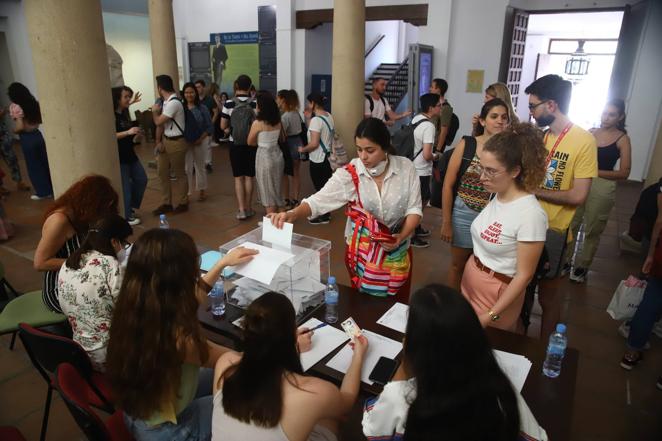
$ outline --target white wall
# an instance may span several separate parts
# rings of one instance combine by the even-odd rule
[[[479,112],[483,102],[484,93],[466,93],[466,86],[467,70],[484,70],[484,87],[498,80],[505,12],[508,0],[492,0],[488,2],[480,0],[454,0],[452,10],[448,62],[448,72],[446,78],[449,84],[449,90],[446,96],[458,117],[460,122],[460,135],[469,134],[471,130],[471,118],[473,114]]]
[[[10,2],[0,1],[0,17],[7,17],[0,20],[0,31],[5,32],[14,80],[22,83],[38,98],[39,92],[36,86],[36,81],[28,33],[24,13],[23,2]]]
[[[303,90],[296,90],[302,100],[311,89],[311,75],[318,74],[331,75],[332,71],[332,43],[333,25],[330,23],[326,23],[313,29],[305,31],[305,64],[304,69],[305,81]]]
[[[151,106],[155,99],[151,58],[151,49],[149,31],[149,20],[147,16],[137,15],[131,15],[103,12],[103,23],[106,42],[114,47],[123,59],[123,75],[125,83],[135,91],[140,91],[143,95],[142,101],[133,106],[130,110],[145,110]]]
[[[397,63],[403,60],[398,60],[398,49],[400,37],[399,21],[394,20],[392,21],[367,21],[365,24],[365,45],[366,51],[379,35],[385,35],[384,39],[378,44],[365,60],[365,78],[368,78],[377,67],[382,63]]]

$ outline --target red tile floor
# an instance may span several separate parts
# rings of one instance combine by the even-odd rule
[[[662,440],[662,392],[655,389],[656,378],[662,374],[662,341],[653,336],[645,361],[632,372],[626,372],[618,366],[625,342],[616,331],[618,325],[604,312],[613,292],[621,279],[638,272],[641,257],[619,253],[617,234],[626,228],[641,185],[634,183],[619,185],[616,207],[612,212],[586,285],[578,285],[565,281],[564,317],[568,324],[569,344],[581,351],[572,425],[572,439],[577,441]],[[199,244],[215,247],[254,228],[262,213],[256,202],[257,217],[247,221],[237,221],[234,216],[236,210],[227,146],[214,147],[214,171],[209,176],[209,198],[203,202],[191,201],[189,213],[169,217],[171,226],[189,232]],[[8,336],[0,337],[0,425],[16,425],[30,441],[38,439],[46,386],[32,367],[20,343],[10,353]],[[39,239],[42,214],[49,201],[31,202],[28,193],[13,191],[4,201],[7,213],[17,226],[17,236],[0,245],[0,259],[5,267],[8,280],[21,292],[40,289],[42,277],[32,268],[32,258]],[[415,250],[414,288],[432,282],[444,282],[450,260],[448,245],[439,239],[437,232],[440,227],[440,210],[426,207],[424,225],[433,231],[430,248]],[[345,218],[338,210],[328,226],[312,226],[304,222],[298,222],[294,229],[300,233],[332,240],[332,271],[342,283],[349,283],[343,263],[342,232]],[[48,433],[48,441],[85,439],[56,393],[53,402]],[[150,212],[159,203],[159,186],[155,170],[148,168],[149,183],[140,215],[144,223],[134,228],[136,236],[158,224]],[[144,163],[151,159],[151,146],[137,148]],[[305,165],[302,178],[306,195],[312,190]],[[539,315],[534,315],[529,334],[534,336],[539,330]],[[13,183],[5,177],[6,186],[13,189]],[[347,433],[359,433],[356,428],[348,428]],[[356,439],[357,435],[347,435],[344,439]]]

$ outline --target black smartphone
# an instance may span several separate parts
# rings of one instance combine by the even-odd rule
[[[397,366],[397,361],[392,359],[381,356],[369,376],[369,379],[380,385],[385,385],[391,378],[394,374],[396,370]]]

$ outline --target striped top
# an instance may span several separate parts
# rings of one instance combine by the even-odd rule
[[[42,298],[47,307],[55,312],[62,313],[58,297],[58,280],[59,268],[58,270],[45,271],[42,293]],[[67,239],[60,249],[57,252],[54,257],[66,259],[81,246],[82,241],[80,235],[76,232],[71,238]]]
[[[479,157],[475,155],[470,165],[460,179],[460,182],[457,195],[462,198],[463,202],[474,211],[479,212],[489,203],[491,194],[484,189],[480,182],[479,161]]]

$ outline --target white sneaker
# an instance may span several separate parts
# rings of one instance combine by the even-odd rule
[[[141,219],[136,217],[132,217],[127,220],[127,221],[129,225],[133,226],[141,224]]]
[[[35,194],[34,194],[30,196],[30,199],[36,201],[52,198],[52,195],[43,196],[39,196]]]

